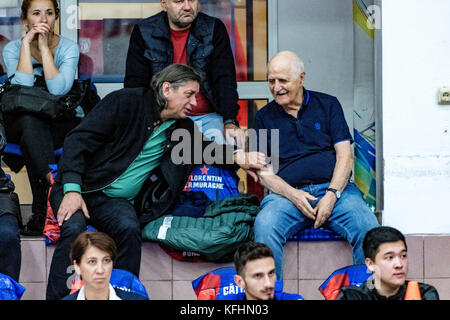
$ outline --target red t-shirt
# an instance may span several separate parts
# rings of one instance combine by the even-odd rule
[[[187,41],[189,34],[189,29],[180,31],[175,30],[171,30],[171,38],[174,48],[174,52],[173,63],[183,64],[187,64],[187,52],[186,47]],[[205,96],[200,91],[196,96],[197,104],[191,111],[189,115],[194,116],[202,115],[210,113],[210,108],[209,103]]]

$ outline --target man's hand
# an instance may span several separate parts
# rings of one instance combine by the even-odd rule
[[[331,192],[327,192],[319,202],[315,208],[317,212],[317,214],[315,220],[314,228],[320,228],[327,220],[330,216],[335,204],[337,200],[335,195]]]
[[[289,196],[288,199],[307,217],[312,220],[316,220],[317,208],[318,207],[314,208],[313,209],[308,200],[315,201],[317,200],[317,198],[307,192],[298,189],[292,188],[293,189],[289,192]]]
[[[260,170],[264,168],[267,164],[266,158],[265,154],[258,152],[249,152],[239,151],[234,154],[234,161],[247,173],[257,182],[258,181],[258,177],[254,170]]]
[[[64,196],[57,213],[57,219],[59,226],[62,226],[63,222],[68,220],[77,210],[81,209],[88,220],[90,217],[88,212],[87,207],[80,193],[76,192],[67,192]]]
[[[235,125],[231,123],[229,123],[224,126],[224,133],[227,144],[233,144],[232,141],[234,139],[238,148],[241,149],[245,150],[245,135],[243,130]]]

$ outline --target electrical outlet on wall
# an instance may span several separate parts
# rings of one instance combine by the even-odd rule
[[[441,104],[450,104],[450,87],[443,87],[439,89],[438,96],[438,103]]]

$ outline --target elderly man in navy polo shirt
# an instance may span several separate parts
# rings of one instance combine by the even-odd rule
[[[258,214],[254,225],[255,241],[267,244],[274,251],[277,278],[282,280],[283,249],[286,239],[302,230],[312,226],[316,228],[323,227],[331,230],[348,240],[353,245],[353,258],[355,265],[364,263],[362,244],[366,232],[378,225],[376,217],[366,205],[358,188],[349,180],[353,166],[353,156],[351,148],[352,139],[339,101],[334,97],[323,93],[306,90],[303,86],[305,75],[303,63],[293,52],[284,51],[277,54],[268,64],[268,75],[269,87],[274,100],[256,113],[255,125],[261,149],[262,135],[267,135],[267,154],[274,165],[274,159],[279,159],[277,168],[272,164],[257,172],[261,182],[270,192],[261,203],[262,210]],[[279,149],[269,145],[275,143],[274,129],[279,129]]]

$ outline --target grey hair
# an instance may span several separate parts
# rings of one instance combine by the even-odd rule
[[[176,90],[181,86],[185,85],[187,82],[194,81],[200,83],[201,77],[192,67],[182,64],[172,64],[155,74],[152,78],[151,83],[151,87],[154,92],[156,100],[159,106],[159,111],[163,110],[167,106],[167,101],[163,93],[163,85],[165,82],[169,82],[174,90]]]
[[[291,71],[294,77],[299,78],[302,72],[303,74],[304,70],[304,65],[303,61],[299,58],[298,59],[294,59],[292,62],[292,69]]]

